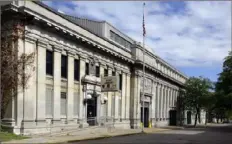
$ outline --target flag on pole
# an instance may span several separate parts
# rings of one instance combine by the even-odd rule
[[[145,2],[143,5],[143,36],[147,35],[146,34],[145,23],[144,12]]]

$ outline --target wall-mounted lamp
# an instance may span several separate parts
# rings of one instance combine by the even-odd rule
[[[105,95],[102,101],[102,104],[107,104],[105,103],[109,100],[108,99]]]

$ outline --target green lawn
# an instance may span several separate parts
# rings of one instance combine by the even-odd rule
[[[27,138],[28,137],[16,135],[12,133],[4,132],[0,132],[0,141],[6,141],[15,140],[19,140]]]

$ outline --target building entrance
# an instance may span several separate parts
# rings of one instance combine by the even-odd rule
[[[96,125],[97,123],[96,117],[97,115],[97,97],[93,96],[92,98],[87,100],[87,121],[90,126]]]
[[[172,126],[178,125],[177,124],[177,111],[175,110],[170,110],[169,113],[170,120],[169,124]]]
[[[144,125],[144,127],[149,127],[149,108],[147,107],[144,108],[144,121],[143,118],[143,107],[141,107],[141,121]]]

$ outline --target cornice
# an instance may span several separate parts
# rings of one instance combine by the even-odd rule
[[[82,35],[75,32],[72,32],[66,28],[65,28],[62,26],[58,26],[58,25],[51,22],[48,22],[47,18],[46,21],[44,18],[40,18],[31,12],[31,10],[27,8],[26,7],[24,11],[28,13],[29,14],[33,15],[37,18],[34,19],[40,22],[42,22],[48,25],[48,27],[56,29],[56,30],[61,32],[62,33],[68,34],[72,37],[76,38],[77,40],[81,40],[82,42],[86,42],[86,43],[95,47],[108,53],[121,59],[130,63],[134,63],[134,60],[131,58],[129,58],[111,49],[107,48],[104,46],[100,44],[96,41],[92,40],[90,40],[82,36]]]

